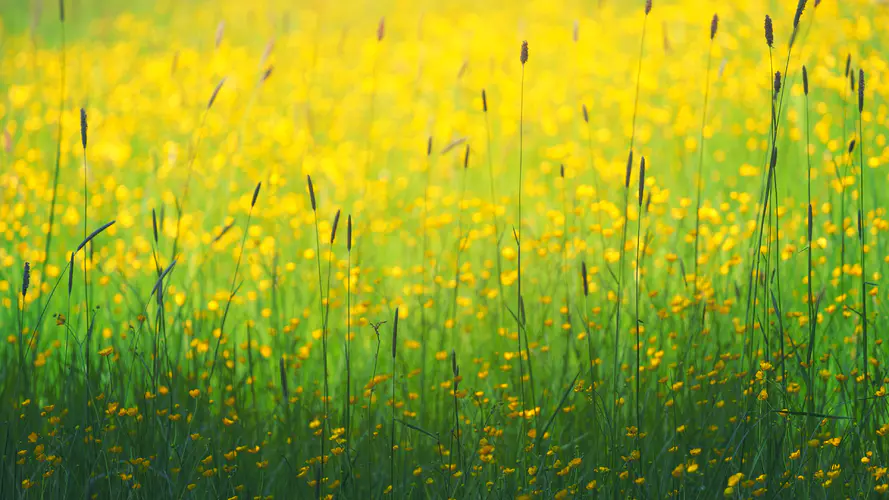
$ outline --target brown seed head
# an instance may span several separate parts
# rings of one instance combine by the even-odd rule
[[[82,146],[85,150],[87,146],[87,127],[88,129],[87,120],[87,114],[84,108],[81,108],[80,111],[81,139],[82,137]]]
[[[774,46],[774,42],[773,23],[771,17],[768,15],[765,16],[764,27],[765,37],[767,44],[770,48]]]
[[[524,65],[528,60],[529,53],[528,50],[528,45],[527,41],[523,41],[521,46],[520,59],[522,65]]]

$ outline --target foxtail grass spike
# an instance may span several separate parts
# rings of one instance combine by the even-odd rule
[[[710,38],[712,41],[715,37],[718,29],[719,19],[717,14],[714,14],[712,20],[711,19],[710,34]]]
[[[310,199],[311,205],[313,211],[316,211],[316,202],[315,195],[313,187],[313,184],[310,175],[307,175],[307,179],[308,189],[310,195]]]
[[[768,14],[765,17],[764,25],[765,39],[767,43],[768,47],[772,48],[774,45],[774,40],[773,23],[771,18]]]
[[[274,66],[271,65],[267,67],[268,68],[264,71],[263,75],[260,80],[261,82],[265,82],[271,75],[273,71],[274,67]]]
[[[522,65],[524,65],[528,60],[529,53],[528,50],[528,45],[527,41],[523,41],[521,46],[520,59]]]
[[[253,208],[254,207],[261,188],[261,181],[257,183],[257,184],[254,191],[251,202],[251,208]]]
[[[451,356],[452,366],[452,372],[454,377],[456,378],[459,374],[459,370],[456,357],[456,351],[452,350]]]
[[[427,147],[426,154],[427,152],[427,157],[430,157],[432,152],[433,146],[433,137],[429,135],[427,142]]]
[[[65,9],[64,0],[59,0],[59,16],[60,22],[64,23],[65,21]]]
[[[30,285],[30,279],[31,271],[29,262],[25,262],[24,264],[22,284],[22,297],[25,298],[27,294],[28,289]]]
[[[646,166],[646,162],[645,157],[642,157],[641,160],[639,176],[638,197],[638,204],[640,208],[642,207],[644,196],[645,170]]]
[[[80,244],[75,251],[75,253],[80,251],[85,246],[94,238],[111,226],[117,221],[113,220],[95,230],[84,239]]]
[[[585,262],[586,261],[582,261],[581,268],[582,279],[583,289],[584,296],[587,297],[589,292],[588,278],[587,269]]]
[[[156,245],[158,242],[158,230],[156,213],[154,208],[152,208],[152,223],[153,235]]]
[[[775,168],[777,164],[778,155],[778,151],[776,147],[773,147],[772,149],[770,161],[770,169],[774,171]]]
[[[282,386],[282,393],[283,403],[287,406],[289,398],[288,382],[287,377],[284,357],[282,356],[279,360],[279,370],[280,378]]]
[[[808,96],[809,92],[809,85],[807,71],[805,64],[802,67],[802,74],[804,91],[804,95]]]
[[[380,42],[382,41],[385,35],[385,17],[382,17],[379,22],[377,32],[377,41]]]
[[[645,14],[646,16],[649,15],[652,9],[652,0],[646,0],[645,7]]]
[[[782,76],[780,71],[776,71],[774,79],[774,84],[773,88],[774,92],[774,96],[778,96],[780,92],[782,84]]]
[[[799,0],[797,8],[794,17],[793,25],[795,31],[796,30],[804,10],[806,6],[807,0]]]
[[[392,338],[392,359],[394,360],[396,356],[397,348],[397,336],[399,313],[399,308],[395,308],[394,319]]]
[[[582,110],[583,114],[584,122],[588,124],[589,122],[589,118],[587,106],[584,103],[582,106]]]
[[[464,169],[468,168],[470,153],[470,148],[468,144],[467,144],[465,148],[464,161],[463,163]]]
[[[80,108],[80,126],[81,132],[82,146],[85,150],[87,146],[87,127],[88,129],[87,120],[87,114],[84,108]]]
[[[487,103],[486,93],[485,89],[482,89],[482,93],[481,94],[482,98],[483,112],[487,113],[488,108]]]
[[[858,102],[859,112],[863,112],[865,101],[865,87],[866,89],[865,80],[865,74],[862,68],[859,70],[858,93]]]
[[[347,251],[351,251],[352,247],[352,218],[351,214],[350,214],[347,219]]]
[[[854,139],[852,139],[849,144],[848,147],[848,154],[850,155],[854,152],[856,145],[856,140]]]
[[[560,164],[560,176],[563,180],[565,177],[565,169],[564,164]]]
[[[849,76],[850,87],[850,91],[854,92],[856,88],[855,81],[855,76],[854,72],[850,71]]]
[[[851,55],[850,52],[847,56],[845,64],[845,71],[844,76],[847,77],[849,76],[851,68]]]
[[[633,154],[632,150],[629,151],[626,168],[625,183],[625,188],[629,189],[631,174],[632,172]]]
[[[340,210],[337,210],[332,226],[331,230],[330,241],[330,245],[333,245],[335,238],[337,230],[341,212]]]
[[[226,80],[224,76],[219,82],[212,93],[207,105],[206,109],[209,110],[213,105],[220,91]]]

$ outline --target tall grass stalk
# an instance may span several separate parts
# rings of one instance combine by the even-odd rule
[[[643,458],[643,449],[641,441],[642,430],[641,393],[641,335],[642,323],[639,308],[642,274],[641,259],[642,235],[641,230],[643,223],[643,208],[646,161],[643,156],[640,163],[638,193],[638,212],[636,242],[635,269],[635,291],[634,296],[635,318],[635,343],[634,348],[636,357],[635,384],[635,407],[637,448],[639,452],[639,465],[640,477],[642,477],[644,465]]]
[[[520,96],[519,131],[519,171],[517,189],[518,187],[518,231],[514,228],[517,250],[517,290],[515,315],[517,331],[517,358],[520,370],[520,408],[522,423],[522,434],[524,434],[525,424],[525,407],[524,366],[522,356],[522,339],[523,322],[522,313],[523,309],[522,290],[522,250],[521,246],[522,216],[523,168],[523,124],[525,65],[527,63],[529,54],[527,41],[523,41],[520,52],[521,72]],[[521,474],[522,481],[524,481],[524,472],[522,469]]]
[[[624,189],[624,209],[619,262],[616,302],[614,341],[614,352],[612,380],[613,389],[612,398],[612,416],[611,420],[613,425],[611,457],[611,467],[615,466],[617,458],[617,443],[618,437],[616,433],[620,426],[618,422],[619,394],[618,383],[620,359],[620,337],[622,317],[622,308],[627,231],[629,203],[629,185],[633,162],[633,152],[635,144],[636,121],[637,121],[641,79],[648,19],[652,8],[652,0],[647,0],[645,4],[642,32],[637,67],[630,142],[628,152]]]
[[[485,120],[486,140],[489,180],[491,208],[493,215],[493,219],[495,235],[495,244],[494,248],[497,273],[497,281],[499,293],[499,302],[501,306],[498,310],[498,326],[502,326],[504,301],[505,300],[502,279],[502,257],[500,249],[501,238],[503,234],[501,228],[499,218],[497,213],[498,207],[495,188],[495,176],[493,164],[493,151],[491,127],[488,112],[488,101],[486,92],[483,88],[482,93],[481,92],[483,112]]]
[[[705,130],[707,122],[707,110],[709,102],[710,90],[710,77],[712,66],[713,47],[718,24],[718,18],[715,13],[711,25],[711,30],[708,49],[707,64],[705,83],[704,99],[700,132],[698,166],[696,184],[697,188],[696,197],[695,222],[694,254],[693,271],[694,278],[693,289],[693,299],[698,302],[699,284],[699,253],[700,231],[700,216],[702,200],[703,176],[703,167],[705,151]]]
[[[430,135],[427,141],[425,182],[423,196],[422,235],[422,241],[420,266],[421,276],[421,291],[419,299],[419,303],[421,326],[420,336],[421,350],[420,383],[420,397],[421,405],[425,398],[426,388],[427,337],[428,321],[426,307],[428,301],[427,290],[427,255],[429,244],[429,225],[428,221],[429,203],[429,192],[431,180],[433,139]]]
[[[352,474],[351,467],[352,462],[351,455],[351,450],[352,446],[351,439],[352,435],[351,412],[351,391],[352,369],[352,354],[351,345],[352,341],[351,304],[351,260],[352,240],[353,236],[352,229],[352,217],[350,213],[347,220],[347,237],[346,241],[347,253],[346,294],[346,328],[345,351],[346,373],[346,388],[343,413],[344,414],[346,445],[345,447],[350,479]]]
[[[455,281],[450,312],[446,328],[450,328],[452,332],[451,341],[451,345],[457,345],[459,340],[458,335],[457,317],[458,313],[458,300],[461,276],[461,258],[468,242],[468,234],[464,235],[465,213],[464,208],[466,192],[466,182],[470,153],[470,148],[468,144],[466,144],[461,177],[461,194],[459,204],[459,208],[457,244],[455,259],[455,272],[454,277]]]
[[[48,225],[43,257],[44,273],[50,259],[50,255],[57,196],[61,162],[61,145],[63,138],[63,114],[65,106],[65,99],[67,68],[67,59],[65,16],[65,0],[59,0],[60,53],[59,51],[60,75],[56,152],[51,199],[49,210]]]
[[[868,321],[867,304],[868,300],[866,287],[867,283],[866,258],[867,235],[866,230],[866,215],[864,202],[865,184],[865,165],[864,157],[863,116],[865,105],[865,97],[866,83],[864,70],[860,68],[858,82],[858,135],[860,143],[859,148],[859,166],[858,221],[858,226],[861,272],[860,276],[861,312],[860,319],[862,334],[862,349],[863,353],[862,368],[864,378],[865,394],[862,415],[865,439],[869,439],[870,431],[869,425],[870,417],[867,407],[870,396],[868,344]]]
[[[90,306],[89,283],[89,268],[92,255],[90,250],[91,246],[84,247],[83,258],[83,276],[85,311],[85,318],[87,335],[86,352],[86,373],[87,385],[90,381],[90,369],[89,356],[91,351],[90,346],[90,342],[92,330],[92,312]],[[80,124],[82,151],[83,193],[83,237],[85,242],[88,235],[88,222],[89,214],[88,210],[89,198],[88,181],[87,158],[87,128],[88,128],[86,111],[82,107],[80,110]]]
[[[390,462],[390,493],[394,492],[396,474],[395,467],[396,439],[395,423],[396,421],[396,395],[397,373],[396,361],[399,308],[395,308],[392,336],[392,347],[391,351],[392,371],[391,398],[390,444],[390,450],[389,454]]]
[[[815,307],[813,289],[813,273],[812,244],[814,227],[811,185],[810,126],[809,95],[809,84],[807,68],[802,66],[805,109],[805,125],[806,147],[805,151],[807,176],[807,295],[809,336],[806,357],[807,383],[808,381],[806,404],[807,411],[811,414],[815,414],[815,386],[813,357],[815,349],[817,321]],[[813,422],[811,418],[807,418],[805,437],[810,436]]]
[[[318,283],[319,308],[319,312],[322,322],[322,336],[324,336],[326,328],[325,319],[325,308],[324,289],[322,279],[320,248],[320,235],[316,199],[313,184],[310,175],[307,175],[307,183],[313,215],[313,219],[316,244],[316,259]],[[320,476],[323,481],[324,475],[326,434],[327,430],[327,390],[328,382],[326,368],[324,374],[324,392],[322,398],[322,410],[323,414],[321,420],[320,448],[319,465]],[[322,341],[322,356],[324,360],[325,367],[327,363],[327,346],[326,341]]]
[[[177,211],[176,234],[173,241],[172,252],[173,259],[177,256],[180,238],[181,224],[189,194],[194,171],[194,163],[196,160],[203,137],[206,119],[226,80],[225,76],[218,82],[201,114],[200,121],[197,130],[197,136],[189,155],[186,168],[187,174],[181,199],[178,203]]]

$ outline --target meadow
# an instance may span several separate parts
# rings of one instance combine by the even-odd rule
[[[534,2],[178,1],[31,0],[0,5],[0,434],[0,498],[254,498],[870,498],[889,492],[889,420],[884,269],[887,264],[887,62],[882,27],[889,23],[889,3],[877,0],[663,0]]]

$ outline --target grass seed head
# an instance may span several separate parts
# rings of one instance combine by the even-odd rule
[[[311,176],[307,174],[307,179],[308,189],[310,197],[311,206],[313,211],[316,211],[316,202],[315,195],[311,178]]]
[[[711,19],[710,34],[710,39],[712,40],[714,39],[717,32],[718,28],[719,21],[718,14],[714,14],[712,20]]]
[[[65,23],[65,9],[64,0],[59,0],[59,18],[61,23]]]
[[[521,46],[520,59],[522,65],[524,65],[528,60],[529,53],[528,50],[528,43],[527,41],[523,41]]]
[[[777,97],[781,90],[782,82],[782,76],[780,71],[776,71],[774,78],[774,84],[773,86],[774,96]]]
[[[377,32],[377,41],[380,42],[382,41],[385,35],[385,17],[381,17],[381,18],[378,25]]]
[[[152,223],[153,235],[156,245],[158,242],[158,227],[156,213],[154,208],[152,208]]]
[[[866,86],[865,83],[865,74],[862,68],[859,71],[858,94],[858,102],[859,112],[863,112],[865,102],[864,95]]]
[[[488,108],[487,103],[486,92],[483,88],[481,94],[482,98],[483,112],[487,113]]]
[[[257,184],[254,191],[251,202],[251,209],[254,207],[261,188],[261,181],[257,183]]]
[[[645,14],[646,16],[649,15],[652,9],[652,0],[646,0],[645,5]]]
[[[352,245],[352,218],[351,214],[350,214],[347,219],[347,251],[351,251]]]
[[[584,104],[582,104],[583,120],[584,118],[585,123],[589,124],[589,118],[587,106]]]
[[[774,45],[774,40],[773,23],[771,18],[768,14],[765,17],[764,25],[765,39],[767,43],[768,47],[772,48]]]
[[[85,150],[87,146],[87,127],[88,129],[87,120],[87,114],[84,108],[80,108],[80,125],[82,146]]]
[[[282,388],[282,396],[284,404],[288,404],[289,393],[285,362],[283,355],[279,360],[279,372]]]
[[[581,266],[581,270],[583,289],[584,296],[587,297],[589,292],[587,268],[585,262],[586,261],[582,261]]]
[[[804,91],[804,95],[808,96],[809,90],[809,85],[807,71],[805,64],[802,67],[802,74]]]
[[[793,24],[794,30],[796,30],[798,26],[801,17],[806,6],[807,0],[799,0],[795,14]]]
[[[851,56],[850,52],[847,56],[845,64],[845,77],[848,77],[850,73],[851,67]]]
[[[628,189],[630,184],[630,179],[632,171],[633,155],[632,149],[630,150],[628,156],[626,167],[625,182],[625,188]]]
[[[214,89],[208,102],[206,109],[209,110],[213,105],[220,91],[227,78],[223,77]]]
[[[645,173],[646,163],[645,157],[642,157],[641,160],[639,176],[638,197],[638,204],[640,208],[643,205],[644,193]]]
[[[333,245],[338,227],[341,211],[337,209],[334,219],[331,230],[330,241],[330,245]]]
[[[270,76],[275,66],[271,65],[267,67],[267,68],[264,72],[261,78],[260,82],[265,82]]]
[[[848,149],[848,154],[851,155],[855,149],[856,145],[856,141],[857,140],[853,139],[849,142]]]
[[[22,298],[26,297],[27,292],[30,285],[30,277],[31,271],[29,262],[25,262],[24,264],[22,284]]]

